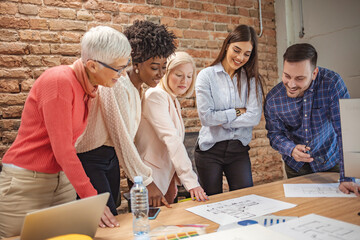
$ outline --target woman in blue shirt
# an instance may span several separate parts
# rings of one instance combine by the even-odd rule
[[[250,160],[248,152],[250,148],[248,145],[252,138],[252,130],[260,121],[262,109],[262,101],[264,97],[262,87],[262,80],[258,70],[257,38],[255,30],[251,27],[246,25],[239,25],[228,36],[224,41],[219,55],[210,67],[204,69],[199,73],[195,87],[198,112],[202,127],[199,134],[198,143],[195,150],[195,161],[201,185],[208,195],[222,193],[222,177],[224,172],[229,185],[230,191],[251,186],[253,185]]]

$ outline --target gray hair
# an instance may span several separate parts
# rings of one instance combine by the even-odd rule
[[[100,61],[109,64],[113,63],[116,59],[123,58],[129,58],[131,53],[131,47],[129,42],[125,35],[118,31],[110,27],[106,26],[99,26],[91,28],[88,32],[87,31],[84,35],[81,42],[81,59],[84,64],[91,59]]]

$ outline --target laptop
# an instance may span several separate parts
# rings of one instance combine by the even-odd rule
[[[83,234],[94,238],[100,220],[109,197],[109,193],[104,193],[98,195],[82,199],[40,210],[28,213],[25,217],[20,237],[20,240],[35,240],[33,239],[41,240],[61,235],[70,234]]]
[[[342,139],[343,145],[344,165],[345,177],[351,177],[360,178],[360,126],[359,122],[360,116],[360,98],[356,98],[352,99],[340,99],[340,115],[341,119]]]

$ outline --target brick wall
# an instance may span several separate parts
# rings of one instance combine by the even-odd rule
[[[259,33],[258,7],[258,0],[132,0],[118,0],[112,1],[94,0],[12,0],[10,1],[0,1],[0,159],[14,140],[19,127],[21,114],[27,94],[37,77],[47,68],[62,64],[70,64],[79,56],[80,50],[79,44],[81,36],[90,28],[97,25],[108,25],[121,31],[137,19],[144,19],[167,25],[178,37],[178,49],[188,51],[196,60],[198,70],[204,68],[215,58],[224,39],[229,31],[239,24],[253,25]],[[250,153],[253,169],[253,175],[255,184],[272,181],[282,178],[281,157],[270,147],[266,134],[264,118],[254,130]],[[266,90],[272,89],[277,80],[274,0],[262,0],[262,12],[264,29],[263,34],[259,39],[259,49],[260,71],[266,81]],[[191,132],[200,130],[194,96],[187,99],[182,99],[183,115],[187,131]]]

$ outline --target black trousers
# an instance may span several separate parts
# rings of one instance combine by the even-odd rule
[[[105,146],[104,145],[100,147],[95,149],[88,152],[78,154],[79,159],[82,163],[83,167],[93,186],[99,193],[109,192],[110,196],[107,205],[110,209],[113,215],[117,215],[116,204],[119,196],[120,182],[120,171],[119,162],[113,147]]]
[[[250,148],[249,146],[244,146],[239,140],[227,140],[216,143],[213,147],[206,151],[200,151],[198,144],[196,145],[194,156],[200,183],[203,188],[208,195],[218,194],[223,192],[223,173],[225,173],[229,186],[230,191],[253,186],[252,174],[251,169],[251,164],[248,152]]]

